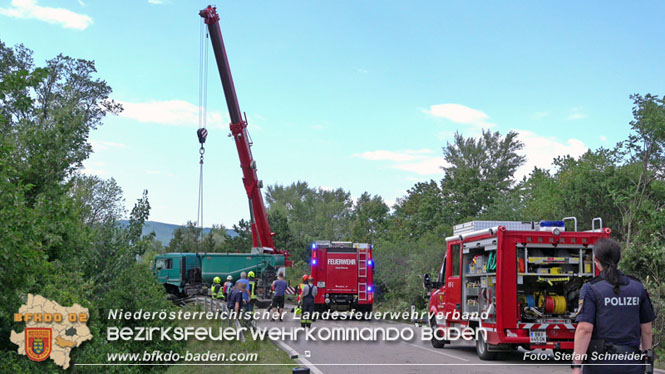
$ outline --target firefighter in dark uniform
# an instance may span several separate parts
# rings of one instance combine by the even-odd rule
[[[315,298],[318,292],[318,288],[314,284],[314,279],[310,274],[308,277],[308,283],[304,286],[302,294],[302,306],[301,327],[310,328],[314,318],[315,302]]]
[[[652,322],[656,317],[647,292],[641,282],[635,278],[626,275],[617,269],[621,250],[619,244],[611,239],[599,239],[593,249],[596,265],[602,273],[585,284],[581,290],[574,345],[573,374],[613,373],[630,374],[644,373],[648,350],[652,361]],[[594,365],[582,365],[585,357],[585,363]]]

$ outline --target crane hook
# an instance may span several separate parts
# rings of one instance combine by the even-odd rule
[[[200,128],[197,130],[197,134],[199,142],[202,145],[202,147],[205,142],[208,134],[208,131],[204,128]]]

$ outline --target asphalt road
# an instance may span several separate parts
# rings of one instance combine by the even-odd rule
[[[412,325],[390,321],[315,321],[313,327],[339,328],[344,327],[396,327],[400,329],[410,329],[414,331],[414,339],[410,341],[397,340],[392,342],[380,341],[306,341],[302,335],[298,340],[287,340],[277,344],[284,350],[297,352],[300,362],[311,369],[313,374],[358,373],[374,373],[379,374],[402,373],[489,373],[494,374],[511,373],[570,373],[569,363],[540,360],[524,360],[524,352],[505,354],[499,361],[482,361],[477,357],[474,342],[459,341],[440,349],[433,348],[430,341],[420,341],[420,329]],[[263,327],[300,327],[300,322],[289,318],[283,322],[262,321],[259,325]],[[553,363],[566,364],[561,366],[552,365]],[[551,352],[540,351],[546,354]]]

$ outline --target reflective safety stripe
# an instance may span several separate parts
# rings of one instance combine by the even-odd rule
[[[255,288],[256,282],[254,281],[249,281],[250,293],[251,300],[252,299],[256,299],[258,298],[255,293]]]

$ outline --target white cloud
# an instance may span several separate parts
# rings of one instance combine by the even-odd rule
[[[414,149],[412,150],[408,149],[403,152],[405,152],[411,154],[431,154],[435,152],[431,149],[424,148],[422,149]]]
[[[170,100],[168,101],[130,102],[119,101],[122,105],[124,109],[120,114],[120,116],[136,120],[145,123],[154,123],[166,125],[196,127],[198,127],[198,119],[199,107],[191,103],[180,100]],[[208,111],[207,116],[208,118],[207,122],[208,126],[217,127],[225,127],[228,121],[228,117],[220,112],[214,111]],[[257,130],[260,126],[253,125]]]
[[[101,151],[103,151],[114,148],[126,148],[126,145],[121,143],[112,142],[106,141],[100,141],[90,140],[90,143],[92,147],[94,152]]]
[[[464,124],[479,128],[487,128],[494,127],[496,124],[488,122],[490,117],[485,113],[479,110],[475,109],[460,104],[449,103],[445,104],[431,105],[429,110],[424,110],[424,112],[434,117],[443,118],[452,121],[452,122]]]
[[[553,165],[552,162],[557,156],[570,155],[577,158],[589,149],[580,139],[570,138],[565,142],[561,142],[554,138],[541,136],[531,131],[525,130],[515,130],[518,134],[518,139],[524,143],[524,147],[520,153],[526,156],[526,163],[516,171],[515,180],[520,180],[522,177],[527,175],[536,167],[547,169],[551,169]]]
[[[37,0],[12,0],[10,8],[0,8],[0,14],[11,17],[25,19],[35,19],[49,23],[59,25],[65,28],[81,30],[85,29],[93,23],[92,17],[74,12],[67,9],[41,6],[37,5]]]
[[[367,160],[386,161],[411,161],[416,160],[422,158],[421,154],[428,154],[433,152],[429,149],[422,149],[420,150],[389,151],[385,150],[369,151],[352,155],[352,157],[362,158]]]
[[[399,152],[383,150],[379,150],[375,151],[369,151],[357,154],[351,156],[368,160],[383,161],[408,161],[415,160],[417,156],[403,152]]]
[[[334,191],[335,189],[334,187],[330,186],[319,186],[319,190],[326,191]]]
[[[599,137],[601,141],[605,142],[607,141],[607,137],[603,135],[602,135]]]
[[[148,3],[153,4],[159,5],[164,4],[164,0],[148,0]]]
[[[391,211],[392,211],[393,206],[397,203],[397,197],[395,197],[388,199],[384,199],[384,203],[388,206]]]
[[[106,164],[102,162],[93,162],[89,160],[86,160],[83,165],[81,172],[88,175],[103,176],[107,175],[109,173],[105,170],[101,168]]]
[[[434,175],[439,174],[443,175],[443,171],[441,168],[446,164],[442,156],[437,157],[428,157],[418,161],[414,162],[402,163],[398,163],[392,166],[392,168],[407,171],[421,175]]]
[[[519,180],[526,176],[536,167],[550,170],[553,166],[552,161],[559,156],[570,155],[574,157],[578,157],[587,151],[588,147],[579,139],[569,138],[564,143],[552,137],[542,136],[527,130],[515,130],[518,134],[518,139],[524,143],[524,147],[519,153],[526,156],[525,164],[516,171],[515,179]],[[388,168],[406,171],[421,176],[443,176],[444,172],[441,168],[447,165],[442,155],[435,155],[431,149],[395,151],[384,150],[369,151],[352,155],[354,157],[372,161],[388,162]],[[423,179],[411,175],[408,180],[414,181]]]
[[[547,112],[534,112],[536,113],[532,113],[530,116],[531,119],[538,120],[546,117],[550,114]]]
[[[430,149],[418,149],[414,150],[393,151],[385,150],[369,151],[352,155],[352,157],[360,158],[373,161],[387,161],[391,162],[390,168],[407,171],[421,175],[425,175],[444,174],[440,167],[444,165],[444,161],[442,156],[431,156],[434,152]]]
[[[570,109],[567,119],[570,120],[579,120],[587,118],[588,116],[587,114],[583,112],[582,108],[578,107]]]

